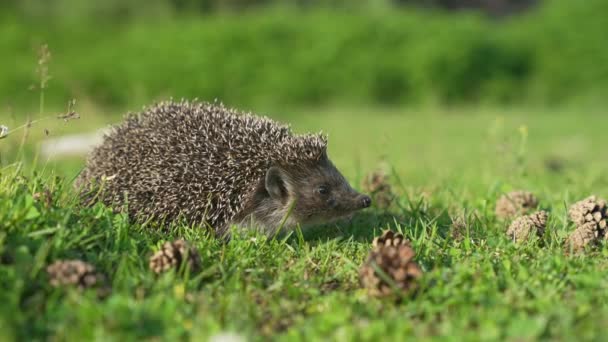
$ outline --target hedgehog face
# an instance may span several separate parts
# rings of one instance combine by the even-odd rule
[[[349,216],[358,210],[369,207],[371,203],[370,197],[356,192],[328,158],[322,158],[318,163],[304,167],[286,169],[275,167],[271,167],[266,174],[265,187],[272,200],[280,202],[284,209],[288,209],[293,204],[291,216],[295,222],[302,224],[314,224],[325,223]]]

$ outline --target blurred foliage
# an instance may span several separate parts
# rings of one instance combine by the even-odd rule
[[[50,65],[51,80],[46,95],[47,103],[62,107],[71,97],[109,106],[139,105],[158,98],[179,97],[217,98],[232,105],[262,106],[311,106],[337,103],[353,105],[370,104],[439,103],[443,104],[484,103],[511,104],[515,103],[558,104],[581,101],[603,101],[608,87],[608,36],[604,33],[608,23],[608,2],[603,0],[546,2],[525,14],[498,21],[472,12],[449,13],[406,9],[398,10],[380,6],[373,9],[341,11],[327,9],[301,10],[285,7],[204,15],[175,14],[162,0],[79,2],[61,18],[48,14],[63,8],[58,3],[76,4],[68,0],[54,0],[45,10],[33,5],[26,16],[22,10],[7,10],[0,14],[0,49],[4,58],[0,64],[0,105],[27,106],[34,97],[26,90],[36,83],[36,48],[47,42],[54,56]],[[204,4],[200,1],[175,0],[183,8]],[[91,17],[76,15],[79,11],[104,13]],[[24,0],[18,8],[25,8],[35,0]],[[31,13],[39,9],[39,18]]]
[[[538,0],[394,0],[393,3],[404,5],[414,5],[435,8],[441,8],[449,10],[453,10],[476,9],[481,10],[491,15],[498,16],[504,16],[518,13],[533,7],[540,1]]]
[[[94,13],[98,15],[109,14],[122,16],[126,14],[141,15],[141,10],[147,11],[152,8],[178,12],[193,11],[208,12],[226,10],[246,10],[261,7],[282,5],[297,8],[322,7],[356,8],[383,7],[410,5],[432,8],[441,8],[449,10],[470,9],[480,9],[492,14],[504,15],[531,7],[540,0],[361,0],[357,1],[341,0],[148,0],[131,0],[127,1],[111,0],[100,2],[73,0],[4,0],[13,8],[26,15],[50,15],[89,14]]]

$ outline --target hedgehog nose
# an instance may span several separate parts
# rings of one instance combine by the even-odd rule
[[[371,203],[372,201],[370,197],[366,195],[363,195],[361,199],[361,204],[363,208],[367,208],[371,206]]]

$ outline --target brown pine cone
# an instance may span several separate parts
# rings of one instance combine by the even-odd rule
[[[417,279],[422,276],[422,271],[416,262],[413,260],[415,253],[410,244],[406,242],[395,245],[384,245],[380,244],[371,251],[366,261],[361,267],[359,272],[362,285],[365,287],[372,296],[386,296],[391,294],[396,290],[408,293],[417,287]],[[387,282],[385,277],[391,278],[391,282]],[[383,272],[377,272],[378,269]]]
[[[467,219],[464,213],[459,213],[450,217],[452,222],[450,228],[450,234],[453,240],[457,240],[457,241],[461,240],[466,237],[467,231]]]
[[[191,271],[196,271],[200,269],[201,263],[199,252],[194,248],[189,246],[185,240],[180,239],[172,242],[166,242],[159,251],[152,256],[149,261],[149,266],[152,271],[158,274],[165,272],[173,268],[179,269],[185,261]]]
[[[545,232],[548,215],[546,211],[540,211],[529,215],[521,216],[512,222],[508,229],[507,234],[514,242],[522,243],[534,235],[541,237]]]
[[[576,253],[584,251],[588,246],[592,246],[596,244],[599,240],[600,236],[595,222],[589,222],[580,226],[570,234],[566,241],[566,246],[567,251],[571,250]]]
[[[389,184],[388,177],[384,172],[380,171],[375,171],[365,176],[362,186],[365,192],[369,193],[372,199],[372,204],[376,207],[383,209],[388,208],[391,204],[395,196],[392,191],[391,185]]]
[[[373,239],[372,245],[374,248],[382,246],[393,246],[406,245],[411,246],[410,242],[404,238],[403,234],[394,232],[390,230],[385,230],[381,236]]]
[[[607,226],[607,208],[606,201],[595,196],[591,196],[575,203],[570,207],[568,212],[571,220],[579,227],[587,223],[594,224],[599,233],[603,236]]]
[[[531,192],[519,190],[521,191],[513,191],[503,195],[497,200],[495,211],[497,217],[501,219],[507,219],[515,217],[519,215],[526,214],[538,207],[538,200]]]
[[[53,202],[53,196],[50,190],[46,187],[42,191],[34,193],[32,196],[34,200],[34,201],[43,203],[44,204],[46,208],[50,208]]]
[[[50,283],[53,287],[74,286],[81,290],[98,286],[104,286],[106,280],[103,275],[96,272],[95,267],[88,263],[78,260],[57,260],[46,268]]]

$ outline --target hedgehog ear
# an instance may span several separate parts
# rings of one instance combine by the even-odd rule
[[[286,198],[287,194],[287,190],[285,184],[284,176],[281,170],[277,167],[272,166],[268,169],[266,173],[265,180],[265,188],[272,198],[278,200],[282,200]]]
[[[322,153],[321,154],[321,159],[324,160],[329,159],[328,157],[327,150],[328,149],[323,149]]]

